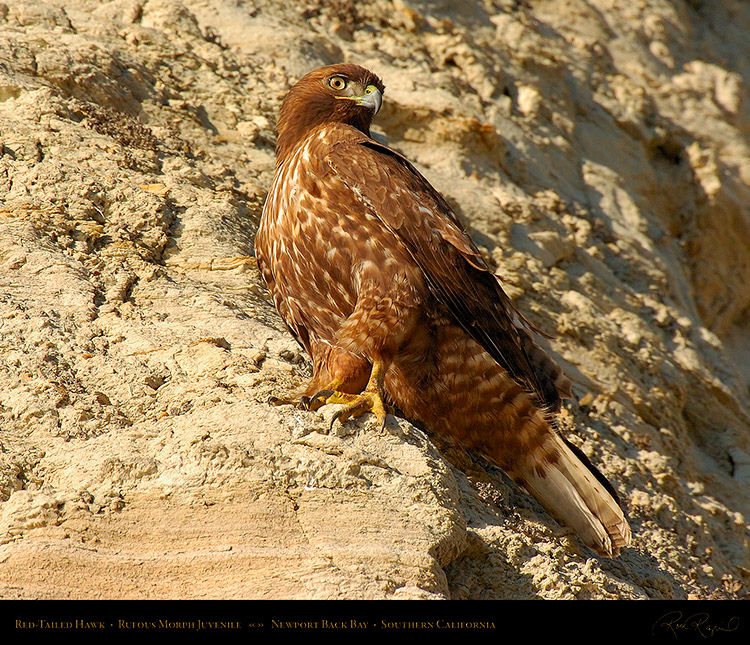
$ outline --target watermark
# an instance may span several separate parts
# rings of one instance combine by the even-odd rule
[[[714,620],[708,612],[699,612],[685,616],[682,611],[672,611],[661,616],[654,624],[651,631],[652,635],[665,634],[672,635],[677,641],[682,636],[690,634],[699,636],[707,639],[712,638],[719,634],[738,631],[740,624],[739,616]]]

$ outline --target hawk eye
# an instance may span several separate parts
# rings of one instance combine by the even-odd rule
[[[347,84],[347,80],[342,77],[338,76],[333,76],[329,81],[329,85],[332,89],[337,90],[341,90],[345,88]]]

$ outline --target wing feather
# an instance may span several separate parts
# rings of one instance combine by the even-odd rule
[[[559,406],[560,396],[553,382],[540,378],[527,354],[521,334],[513,322],[519,318],[509,299],[447,202],[405,158],[394,151],[363,135],[333,145],[326,157],[327,164],[346,186],[358,196],[361,203],[403,242],[422,271],[433,296],[449,310],[457,322],[501,365],[523,386],[535,392],[544,404],[554,408]]]

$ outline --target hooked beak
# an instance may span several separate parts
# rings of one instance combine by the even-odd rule
[[[373,110],[373,114],[377,114],[381,108],[382,102],[382,92],[374,85],[368,85],[365,90],[364,94],[361,96],[338,96],[334,98],[345,100],[351,100],[364,107]]]

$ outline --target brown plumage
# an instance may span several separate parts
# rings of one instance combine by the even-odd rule
[[[283,104],[278,125],[277,166],[256,239],[257,262],[282,319],[313,360],[314,374],[302,400],[312,410],[328,403],[345,403],[340,420],[369,411],[385,421],[385,406],[392,403],[404,416],[487,456],[536,497],[551,514],[577,531],[584,542],[602,555],[613,556],[630,541],[630,529],[608,483],[584,457],[557,435],[546,416],[559,409],[561,398],[569,395],[569,383],[557,366],[534,341],[532,328],[518,313],[445,200],[403,156],[369,138],[370,121],[379,108],[384,85],[373,73],[354,65],[334,65],[310,72],[291,89]]]

